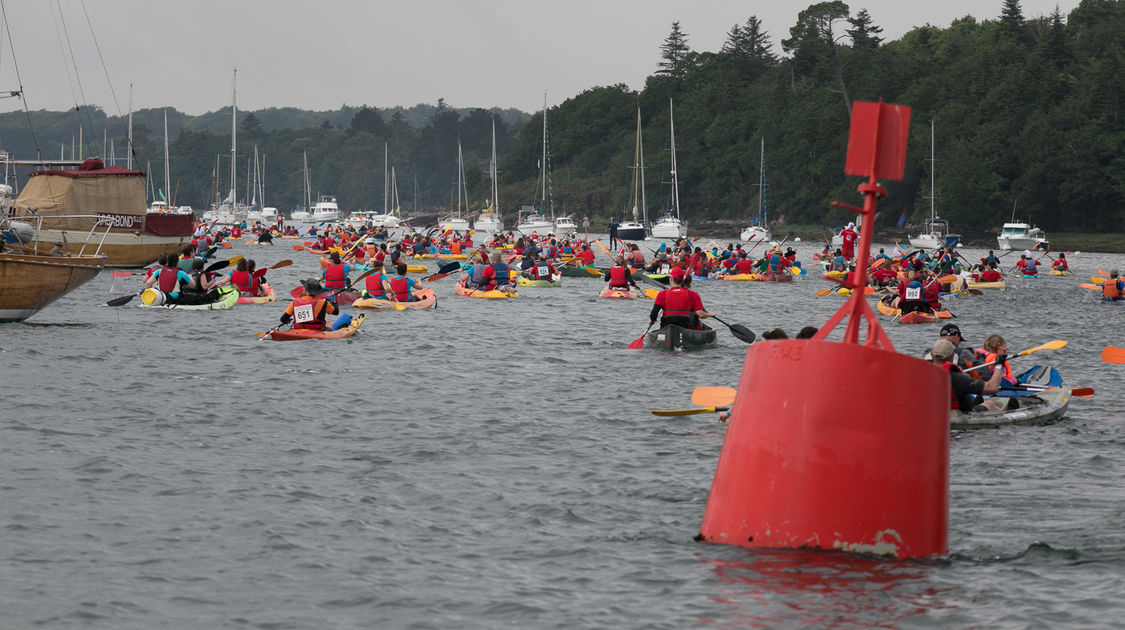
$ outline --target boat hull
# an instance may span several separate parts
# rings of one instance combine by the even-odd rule
[[[498,290],[491,290],[469,289],[458,283],[455,287],[455,293],[460,296],[489,299],[505,299],[519,297],[516,292],[508,293]]]
[[[417,310],[436,308],[436,302],[437,296],[433,289],[425,288],[414,292],[413,295],[418,297],[419,301],[403,302],[373,298],[365,298],[356,300],[352,305],[357,308],[373,309],[378,310],[400,310],[396,308],[400,304],[404,309]]]
[[[617,299],[635,299],[639,297],[638,293],[631,290],[618,290],[607,287],[600,292],[599,297]]]
[[[991,399],[1004,406],[997,409],[964,413],[959,410],[950,410],[950,427],[957,430],[991,428],[1009,425],[1024,425],[1045,424],[1061,418],[1067,410],[1070,398],[1070,388],[1065,386],[1051,388],[1025,396],[1009,396]]]
[[[167,295],[155,289],[149,288],[142,293],[140,307],[145,308],[158,308],[182,310],[224,310],[232,308],[238,301],[239,297],[238,289],[228,285],[219,289],[219,299],[213,302],[202,304],[191,304],[169,303]]]
[[[537,287],[541,288],[552,287],[561,287],[561,280],[557,278],[554,280],[533,280],[523,276],[516,276],[516,286],[521,287]]]
[[[669,325],[646,334],[646,347],[667,350],[694,350],[706,348],[715,345],[717,337],[716,331],[708,328],[700,329],[686,329],[679,326]]]
[[[267,285],[267,290],[266,294],[257,296],[247,295],[239,295],[236,304],[261,304],[275,302],[277,301],[276,293],[272,286]]]
[[[647,235],[647,230],[641,224],[622,224],[617,231],[617,239],[622,240],[640,241],[644,240]]]
[[[160,236],[144,233],[136,234],[110,231],[101,246],[101,253],[106,256],[105,267],[124,268],[144,267],[156,261],[164,253],[178,253],[191,241],[191,236]],[[69,232],[65,242],[61,231],[45,228],[40,231],[39,248],[49,250],[57,243],[69,242],[68,252],[76,256],[83,245],[73,242],[74,233]],[[86,249],[88,254],[95,247],[100,237],[95,235]]]
[[[92,279],[106,264],[106,256],[94,256],[72,257],[6,253],[0,253],[0,322],[18,322],[27,319],[66,293],[73,290]]]
[[[280,341],[286,341],[310,339],[338,339],[347,338],[355,335],[365,318],[364,314],[351,321],[349,325],[337,330],[319,330],[293,329],[284,331],[276,330],[270,332],[270,336],[273,340]]]

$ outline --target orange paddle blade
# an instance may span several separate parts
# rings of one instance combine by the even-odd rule
[[[1088,398],[1093,397],[1095,392],[1093,388],[1085,387],[1078,388],[1073,388],[1071,391],[1071,397],[1077,397]]]
[[[232,243],[228,241],[225,241],[221,243],[221,245],[228,248],[233,247],[233,245]]]
[[[696,405],[707,407],[723,407],[733,404],[736,394],[736,389],[728,387],[712,387],[702,386],[694,388],[692,396],[692,403]]]
[[[825,296],[829,295],[832,290],[830,287],[829,289],[825,289],[816,291],[814,294],[816,296]]]
[[[1102,290],[1102,286],[1097,284],[1087,283],[1081,283],[1079,286],[1086,289],[1093,290]]]
[[[939,319],[947,319],[956,317],[950,312],[943,310],[936,313]]]
[[[306,248],[300,245],[295,245],[292,247],[293,251],[302,251]]]
[[[1101,356],[1102,360],[1108,363],[1113,363],[1118,364],[1125,363],[1125,348],[1108,346],[1102,350]]]
[[[1098,269],[1097,272],[1102,275],[1108,277],[1110,276],[1109,272],[1106,271],[1101,269]]]

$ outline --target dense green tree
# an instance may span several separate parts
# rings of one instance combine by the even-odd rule
[[[680,23],[677,21],[672,23],[672,30],[661,46],[661,60],[658,65],[658,73],[669,76],[676,77],[682,76],[687,70],[683,67],[683,62],[690,51],[686,34],[681,30]]]
[[[846,31],[852,40],[852,48],[859,50],[870,50],[876,48],[883,40],[879,35],[883,31],[882,27],[877,26],[866,9],[861,9],[855,16],[847,19],[852,28]]]
[[[848,6],[840,0],[833,0],[812,5],[799,13],[797,24],[790,29],[790,38],[782,40],[783,51],[793,54],[794,73],[810,76],[815,79],[826,76],[834,76],[850,118],[851,106],[837,50],[838,43],[844,35],[838,32],[837,24],[849,16]]]

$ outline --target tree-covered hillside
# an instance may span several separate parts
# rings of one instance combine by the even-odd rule
[[[765,143],[766,204],[772,221],[836,225],[850,217],[828,205],[831,200],[855,201],[856,179],[842,175],[851,101],[880,99],[914,108],[905,181],[891,184],[878,223],[890,226],[904,213],[915,225],[929,217],[931,168],[935,168],[937,212],[966,236],[995,229],[1013,214],[1054,231],[1118,231],[1125,221],[1125,0],[1084,0],[1070,15],[1023,16],[1018,0],[998,0],[994,20],[961,19],[946,27],[919,26],[897,41],[883,41],[876,15],[836,0],[808,6],[786,34],[767,34],[755,16],[731,27],[721,51],[691,51],[690,24],[673,23],[669,37],[653,55],[654,73],[639,94],[621,85],[593,87],[547,111],[549,190],[556,212],[603,219],[626,212],[632,185],[637,107],[643,120],[645,174],[650,218],[671,203],[669,129],[671,104],[675,122],[680,201],[686,220],[729,219],[748,221],[758,213],[761,141]],[[535,204],[543,139],[542,112],[530,116],[513,110],[455,110],[441,102],[404,109],[345,107],[333,113],[278,109],[239,113],[239,194],[241,198],[254,145],[264,158],[266,202],[286,211],[303,203],[302,153],[307,153],[314,193],[335,194],[345,210],[383,207],[383,147],[386,142],[405,213],[413,215],[416,189],[420,213],[439,212],[455,204],[457,141],[463,146],[471,205],[475,208],[488,196],[487,167],[494,114],[501,165],[501,207],[511,224],[515,207]],[[170,109],[172,191],[177,203],[202,208],[229,188],[230,109],[194,118]],[[82,127],[87,155],[101,155],[103,131],[124,156],[125,123],[94,108],[62,113],[31,112],[37,143],[32,141],[24,113],[0,115],[0,144],[19,158],[67,155]],[[162,109],[134,114],[135,164],[163,176]],[[936,163],[930,163],[930,121],[934,122]]]

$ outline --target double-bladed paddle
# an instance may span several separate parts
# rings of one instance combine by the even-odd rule
[[[241,254],[228,259],[216,262],[204,269],[205,272],[212,272],[229,266],[232,262],[236,262],[242,258]],[[106,305],[112,307],[118,307],[126,304],[136,296],[143,292],[143,289],[141,292],[118,297],[107,301]]]
[[[374,269],[370,269],[361,274],[344,287],[333,289],[323,294],[316,296],[319,299],[325,299],[338,293],[346,291],[354,287],[358,282],[374,272]],[[260,337],[260,340],[265,340],[273,332],[285,324],[280,324],[264,333],[255,333],[255,337]]]
[[[1060,349],[1066,346],[1068,342],[1063,340],[1053,340],[1036,347],[1022,351],[1017,354],[1008,356],[1009,360],[1015,358],[1025,356],[1041,350],[1053,350]],[[994,365],[997,361],[994,361],[973,366],[962,371],[966,372],[970,372]]]
[[[270,270],[291,266],[294,261],[287,259],[284,260],[280,261],[271,266],[256,270],[252,273],[257,277],[263,277],[267,271]]]
[[[461,263],[456,261],[445,264],[438,268],[438,272],[424,278],[422,279],[427,282],[432,282],[445,277],[455,272],[461,268]]]
[[[677,410],[649,410],[653,415],[665,417],[676,416],[682,416],[725,411],[729,410],[729,407],[701,407],[699,408]]]

